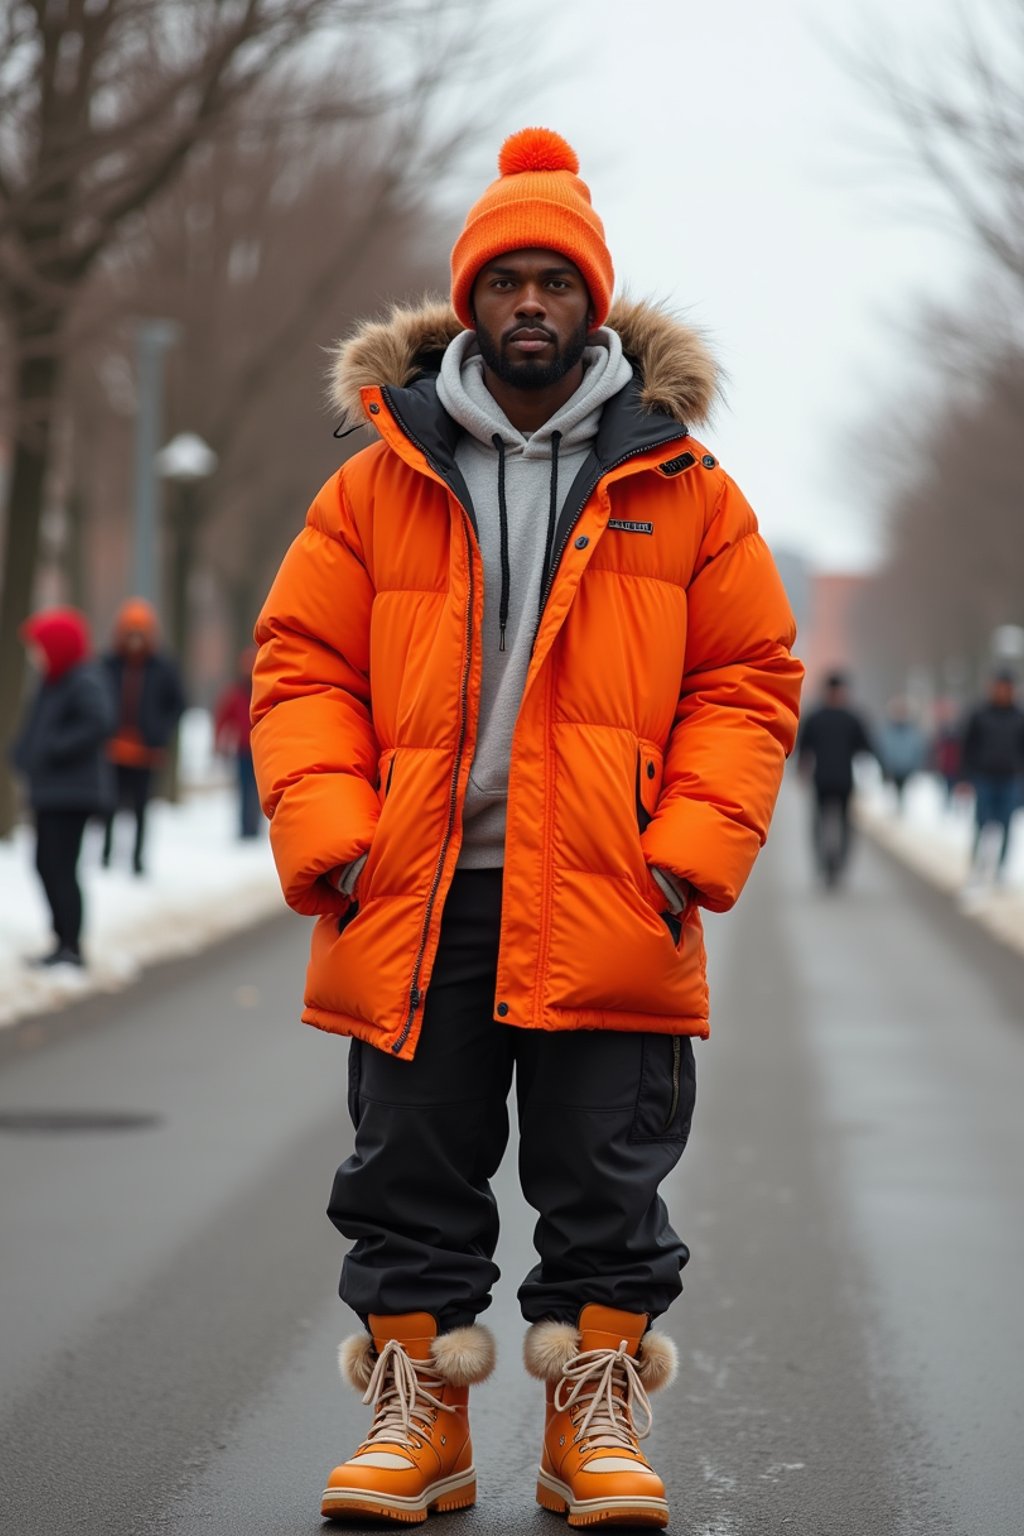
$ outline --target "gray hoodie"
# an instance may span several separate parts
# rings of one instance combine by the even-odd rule
[[[545,425],[530,435],[514,428],[487,388],[474,332],[464,331],[446,348],[437,385],[439,403],[464,430],[454,455],[466,482],[476,516],[484,572],[483,669],[479,729],[464,810],[464,839],[458,865],[471,868],[502,867],[511,745],[540,610],[541,590],[551,556],[547,542],[565,498],[596,437],[604,404],[628,384],[633,375],[617,334],[607,328],[596,331],[584,354],[584,377],[577,391]],[[503,581],[500,486],[502,479],[507,523],[507,572]],[[502,626],[503,593],[508,609]]]

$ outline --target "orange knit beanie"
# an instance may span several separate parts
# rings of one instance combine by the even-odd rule
[[[612,261],[605,243],[603,224],[591,206],[589,187],[578,177],[579,161],[575,151],[560,135],[544,128],[523,129],[506,140],[498,156],[499,176],[471,209],[452,253],[452,304],[465,327],[472,328],[471,298],[474,281],[484,265],[503,253],[529,248],[552,249],[566,256],[578,267],[588,287],[593,304],[593,328],[603,325],[608,315],[614,279]]]

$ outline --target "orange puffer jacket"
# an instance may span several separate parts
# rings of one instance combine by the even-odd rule
[[[700,904],[720,912],[735,902],[765,837],[796,725],[802,666],[789,654],[795,627],[780,580],[744,496],[686,428],[714,398],[714,368],[697,337],[651,307],[629,304],[610,317],[634,366],[635,381],[606,405],[592,458],[573,484],[556,532],[552,572],[514,735],[508,794],[501,939],[494,1017],[507,1025],[549,1029],[605,1028],[707,1035],[708,1009]],[[481,675],[482,571],[473,513],[453,455],[459,432],[435,396],[439,355],[461,326],[446,307],[433,306],[366,327],[337,354],[335,398],[349,414],[362,409],[382,439],[355,456],[324,486],[286,557],[258,621],[253,703],[255,766],[286,900],[316,918],[303,1018],[411,1059],[419,1036],[444,904],[460,850],[462,808],[476,740]],[[697,895],[679,922],[669,919],[652,864],[691,884]],[[355,903],[338,891],[329,875],[369,851]]]

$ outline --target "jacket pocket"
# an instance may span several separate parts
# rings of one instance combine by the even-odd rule
[[[683,930],[683,913],[674,913],[667,909],[660,913],[676,948],[680,946]]]
[[[669,1141],[684,1146],[689,1136],[696,1095],[695,1064],[691,1038],[682,1035],[646,1034],[643,1039],[641,1074],[633,1122],[629,1138],[631,1142]]]
[[[390,748],[380,756],[378,767],[378,793],[382,805],[386,801],[392,785],[398,748]]]
[[[359,899],[365,904],[369,897],[375,879],[380,853],[381,822],[385,819],[387,803],[393,786],[399,749],[393,746],[382,753],[378,760],[377,783],[377,793],[380,807],[377,822],[370,845],[366,850],[366,861],[358,878]]]
[[[358,914],[359,909],[358,902],[353,898],[343,913],[338,917],[336,926],[338,935],[342,935]]]
[[[635,774],[635,805],[638,828],[641,835],[653,819],[660,796],[663,773],[663,756],[660,748],[649,742],[638,740]]]

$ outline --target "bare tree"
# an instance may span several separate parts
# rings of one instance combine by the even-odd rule
[[[1019,288],[1024,286],[1024,21],[1023,0],[976,0],[957,6],[948,36],[941,36],[941,23],[929,32],[925,47],[917,37],[913,47],[901,46],[897,34],[882,23],[870,44],[847,49],[833,40],[832,47],[881,110],[882,120],[896,130],[896,156],[889,136],[879,145],[891,171],[902,168],[937,192],[946,213]]]
[[[889,476],[883,499],[888,547],[885,566],[872,585],[862,614],[862,644],[879,669],[889,669],[891,684],[911,668],[924,668],[940,683],[954,671],[973,673],[985,662],[993,629],[1001,623],[1024,621],[1024,541],[1020,533],[1020,509],[1024,499],[1024,457],[1020,441],[1020,423],[1024,416],[1024,354],[1010,341],[998,351],[969,360],[960,350],[957,369],[947,371],[941,400],[928,403],[920,420],[904,421],[898,438],[883,455],[878,486]],[[940,343],[932,352],[937,366],[944,357]]]
[[[871,42],[857,49],[838,49],[846,66],[879,106],[888,173],[905,171],[910,186],[927,197],[911,204],[910,216],[940,218],[970,240],[980,256],[980,289],[966,293],[957,308],[926,310],[911,341],[928,385],[916,394],[906,383],[891,405],[899,430],[881,435],[874,420],[860,433],[859,455],[869,441],[875,472],[870,486],[886,524],[887,552],[884,568],[868,590],[862,611],[862,640],[880,672],[896,682],[912,666],[927,668],[936,680],[973,673],[984,660],[994,626],[1024,617],[1024,542],[1020,534],[1020,507],[1024,497],[1024,446],[1019,433],[1024,411],[1024,333],[1019,316],[1024,266],[1024,0],[976,0],[953,9],[945,36],[941,21],[911,48],[900,45],[898,32],[882,23]]]
[[[371,34],[412,21],[436,27],[437,12],[456,8],[460,0],[175,0],[10,0],[0,11],[0,298],[9,334],[12,461],[8,486],[0,593],[0,742],[9,738],[20,705],[22,670],[17,634],[30,606],[39,548],[40,524],[72,305],[97,263],[148,206],[169,187],[196,150],[216,134],[276,66],[292,57],[308,58],[318,36],[333,42],[338,81],[330,116],[368,119],[382,112],[423,78],[437,79],[442,62],[434,52],[398,71],[398,87],[386,92],[373,62]],[[11,826],[14,805],[8,776],[0,771],[0,835]],[[299,94],[288,119],[308,127],[323,119],[326,104],[318,97],[313,119]]]
[[[280,111],[289,87],[274,83],[251,103],[258,133],[248,123],[199,150],[173,188],[147,210],[91,281],[72,321],[71,412],[77,423],[93,415],[96,381],[111,371],[129,375],[131,336],[124,314],[157,313],[175,320],[181,339],[168,359],[168,431],[195,430],[216,450],[217,473],[185,497],[170,493],[166,566],[173,574],[166,603],[171,643],[188,660],[186,591],[199,558],[232,589],[235,609],[244,612],[243,590],[249,591],[248,629],[251,633],[254,595],[287,540],[287,510],[300,517],[309,496],[347,450],[330,436],[334,421],[323,412],[324,347],[360,314],[379,309],[391,296],[445,283],[450,231],[441,231],[432,202],[439,175],[454,151],[448,138],[423,134],[428,87],[371,130],[360,124],[335,125],[312,141],[295,133]],[[115,510],[127,545],[126,487]],[[316,82],[305,80],[306,99],[316,98]],[[99,462],[96,477],[109,481],[109,466]]]

